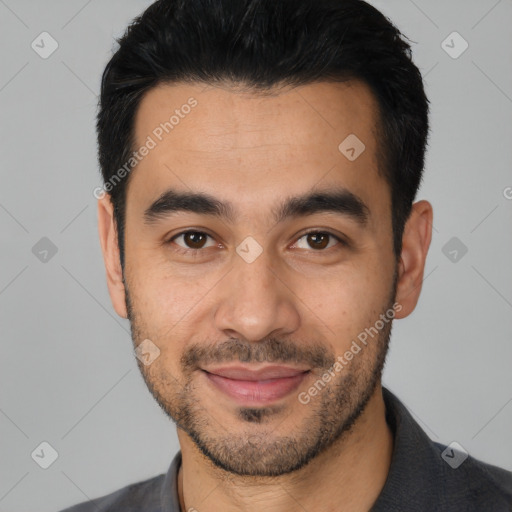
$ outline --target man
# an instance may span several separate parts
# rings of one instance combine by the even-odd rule
[[[97,128],[104,189],[97,190],[99,229],[110,295],[117,314],[130,320],[140,370],[157,403],[176,422],[180,449],[166,474],[127,487],[68,511],[338,511],[411,511],[512,510],[512,474],[469,457],[458,464],[448,464],[442,456],[445,447],[430,441],[398,399],[380,385],[393,319],[409,316],[418,302],[431,235],[433,208],[424,200],[413,203],[421,180],[428,133],[428,104],[420,74],[399,31],[381,13],[361,0],[160,0],[149,7],[129,28],[104,72]],[[461,454],[452,450],[447,455],[461,462]]]

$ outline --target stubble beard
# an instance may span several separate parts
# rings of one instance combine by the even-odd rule
[[[157,374],[154,364],[146,366],[138,359],[138,366],[149,390],[166,415],[193,440],[199,451],[218,467],[235,475],[257,477],[276,477],[299,470],[330,447],[343,441],[361,416],[381,379],[390,340],[392,325],[391,319],[374,338],[307,404],[301,404],[296,396],[291,396],[286,403],[292,404],[293,410],[285,405],[272,405],[264,407],[237,407],[235,421],[243,426],[235,431],[228,431],[220,418],[201,404],[201,390],[195,387],[192,361],[217,360],[252,362],[269,361],[289,363],[293,361],[308,362],[316,361],[315,380],[325,374],[335,361],[335,356],[318,345],[312,350],[298,351],[296,344],[274,338],[264,340],[259,344],[247,344],[237,340],[229,340],[210,353],[202,346],[189,347],[181,360],[185,379],[181,382],[164,368],[159,368]],[[126,303],[135,347],[144,339],[146,330],[134,310],[126,286]],[[308,412],[292,427],[284,424],[287,434],[278,435],[277,430],[296,409]],[[396,291],[396,278],[389,302],[382,314],[393,308]]]

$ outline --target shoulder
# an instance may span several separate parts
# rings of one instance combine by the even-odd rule
[[[386,405],[386,419],[394,435],[394,445],[391,465],[385,485],[371,512],[414,510],[433,510],[446,512],[465,511],[512,512],[512,472],[489,464],[472,457],[454,442],[447,446],[430,439],[400,400],[388,390],[383,387],[383,394]]]
[[[445,470],[445,485],[454,493],[460,492],[464,494],[466,500],[473,504],[487,507],[486,510],[512,511],[512,472],[476,459],[469,455],[459,467],[452,469],[448,464],[444,466]],[[433,441],[433,445],[442,452],[446,450],[446,446]]]
[[[149,479],[131,484],[104,496],[83,502],[63,510],[60,512],[125,512],[138,511],[143,510],[149,512],[160,512],[161,501],[160,500],[160,491],[165,474],[162,474]]]

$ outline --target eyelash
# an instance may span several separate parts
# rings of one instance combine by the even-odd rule
[[[304,233],[299,236],[294,244],[294,245],[302,238],[312,234],[323,234],[335,239],[342,247],[348,247],[349,245],[347,242],[338,236],[328,231],[317,230],[311,230]],[[213,239],[213,237],[207,233],[202,231],[196,230],[187,230],[179,233],[175,235],[164,243],[167,245],[172,244],[175,239],[181,236],[191,233],[199,234],[204,235]],[[200,252],[205,249],[186,249],[180,246],[176,245],[175,250],[178,254],[198,256]],[[320,253],[325,252],[334,247],[331,247],[327,249],[311,249],[311,251]]]

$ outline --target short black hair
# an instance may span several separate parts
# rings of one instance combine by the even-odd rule
[[[340,82],[350,80],[360,80],[367,84],[376,98],[379,110],[376,123],[379,170],[390,186],[392,203],[393,247],[397,261],[401,252],[403,231],[422,178],[429,128],[428,114],[429,106],[420,72],[413,62],[411,48],[400,31],[378,10],[362,0],[158,0],[132,21],[123,36],[117,40],[119,47],[106,66],[102,78],[97,120],[98,154],[102,175],[113,204],[122,268],[124,269],[124,229],[127,185],[130,174],[113,185],[112,179],[129,160],[135,150],[134,119],[143,96],[156,85],[178,83],[219,84],[238,84],[255,92],[264,92],[280,86],[298,86],[324,81]]]

